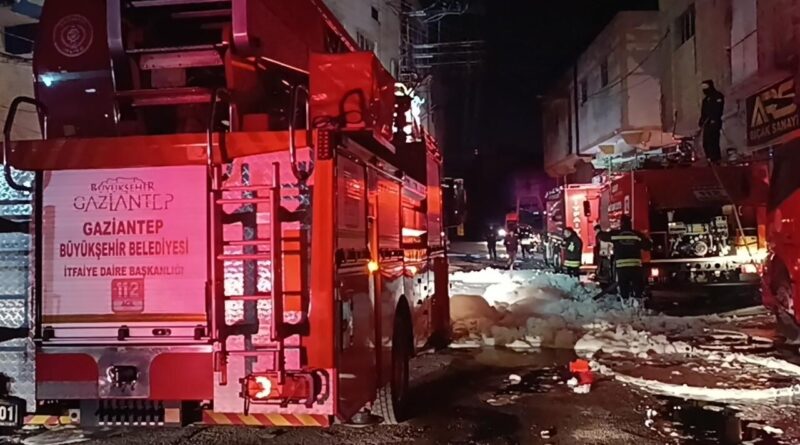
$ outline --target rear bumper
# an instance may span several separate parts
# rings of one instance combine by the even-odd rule
[[[110,347],[68,347],[48,348],[36,352],[36,382],[37,400],[88,400],[121,399],[170,400],[177,401],[208,400],[213,398],[213,355],[210,345],[199,346],[122,348]],[[121,367],[136,368],[138,375],[135,386],[121,387],[115,385],[109,373],[110,368]]]

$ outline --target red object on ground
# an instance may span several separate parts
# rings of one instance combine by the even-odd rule
[[[579,359],[571,362],[569,366],[570,373],[574,375],[578,380],[578,385],[584,385],[588,384],[591,385],[595,380],[594,375],[590,369],[589,362],[583,359]]]
[[[590,371],[586,372],[582,372],[577,374],[578,382],[579,380],[579,385],[590,385],[595,381],[594,374]]]
[[[569,369],[571,373],[576,374],[590,372],[589,363],[588,361],[582,359],[578,359],[570,362]]]

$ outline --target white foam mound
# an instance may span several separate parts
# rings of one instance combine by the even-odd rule
[[[682,345],[667,346],[666,334],[679,333],[686,335],[702,332],[704,327],[724,321],[725,317],[670,317],[645,311],[635,304],[627,303],[612,295],[598,297],[600,290],[594,283],[583,283],[573,277],[535,270],[508,271],[492,269],[470,272],[457,272],[451,275],[451,313],[455,333],[472,341],[481,340],[484,344],[503,346],[513,344],[518,348],[522,341],[533,347],[575,348],[595,353],[599,349],[639,353],[646,349],[656,353],[681,349]],[[652,338],[643,338],[638,332],[649,332]]]

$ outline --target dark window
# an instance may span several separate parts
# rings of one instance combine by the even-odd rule
[[[676,47],[680,47],[684,43],[690,39],[695,35],[695,24],[696,18],[695,5],[692,4],[676,19],[675,24]]]
[[[608,58],[608,56],[601,61],[600,66],[600,73],[601,87],[606,87],[609,83]]]
[[[368,51],[375,52],[375,43],[364,34],[360,32],[357,32],[357,42],[360,48],[364,51]]]
[[[379,22],[379,13],[378,9],[373,6],[372,8],[371,6],[371,15],[374,20]]]
[[[797,191],[800,187],[800,158],[800,142],[794,142],[775,150],[775,154],[773,162],[773,168],[769,191],[768,209],[772,211]]]
[[[585,79],[580,82],[580,96],[581,104],[587,103],[588,99],[588,83]]]
[[[33,43],[36,36],[37,26],[36,24],[25,24],[27,25],[22,25],[7,27],[3,30],[4,36],[5,52],[16,55],[33,53]]]
[[[325,28],[325,48],[327,53],[335,54],[347,52],[347,48],[342,40],[339,35],[329,28]]]

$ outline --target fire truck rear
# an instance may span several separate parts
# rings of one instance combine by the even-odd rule
[[[594,261],[594,253],[595,239],[594,226],[601,223],[602,213],[600,203],[603,186],[595,184],[570,184],[552,190],[546,195],[547,217],[547,227],[548,239],[546,247],[546,262],[560,268],[561,260],[561,251],[560,246],[563,239],[563,229],[570,226],[583,241],[582,264],[591,265]]]
[[[10,326],[30,326],[30,337],[11,340],[3,371],[14,379],[9,397],[0,401],[0,424],[13,425],[27,415],[28,424],[178,424],[193,420],[229,425],[323,426],[370,412],[393,422],[406,414],[409,357],[425,343],[446,341],[449,324],[447,272],[440,182],[441,156],[435,142],[405,118],[411,114],[395,99],[395,82],[371,53],[354,52],[357,46],[319,0],[184,1],[134,1],[72,0],[44,4],[35,56],[36,97],[14,100],[6,121],[4,146],[7,208],[19,217],[30,213],[30,232],[4,234],[20,250],[31,248],[29,263],[23,253],[15,257],[14,296],[9,296]],[[40,113],[43,141],[12,141],[11,132],[20,104]]]
[[[764,165],[753,165],[718,167],[684,167],[636,170],[614,175],[608,190],[608,218],[612,227],[618,227],[621,215],[630,215],[635,228],[652,238],[653,251],[645,256],[645,267],[652,291],[656,294],[705,295],[715,292],[757,294],[759,283],[759,274],[765,255],[765,237],[767,178]]]
[[[800,165],[800,140],[794,139],[776,150],[773,159],[769,198],[768,235],[770,251],[763,276],[762,296],[764,305],[775,313],[783,334],[790,340],[796,340],[800,332],[800,292],[796,283],[800,280],[796,266],[800,261],[800,250],[796,239],[798,231],[798,209],[800,209],[800,176],[797,169]]]

